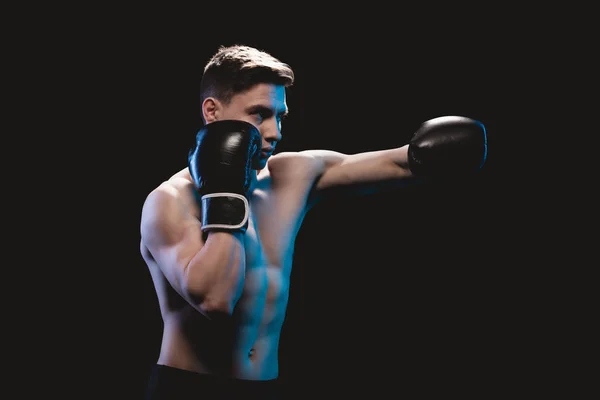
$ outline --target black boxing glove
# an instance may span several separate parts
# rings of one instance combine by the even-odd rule
[[[222,120],[206,124],[196,135],[196,146],[190,150],[188,157],[188,167],[201,201],[202,217],[202,231],[210,231],[214,229],[245,232],[248,226],[249,206],[247,198],[251,179],[251,172],[255,167],[260,152],[262,141],[259,131],[255,126],[247,122],[235,120]]]
[[[408,159],[409,167],[414,176],[428,178],[440,178],[470,174],[482,168],[487,156],[487,141],[486,130],[483,124],[476,120],[459,116],[445,116],[432,119],[423,123],[410,140],[408,150]]]

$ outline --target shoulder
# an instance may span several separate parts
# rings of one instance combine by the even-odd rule
[[[146,246],[155,248],[175,243],[181,239],[182,232],[192,225],[196,227],[199,223],[197,217],[199,213],[193,194],[193,183],[182,174],[178,173],[156,186],[146,197],[142,206],[140,226],[142,241]]]
[[[160,210],[164,210],[169,208],[177,203],[184,202],[186,203],[191,196],[192,182],[187,168],[178,172],[156,186],[146,197],[143,204],[142,214],[142,218],[157,214]]]

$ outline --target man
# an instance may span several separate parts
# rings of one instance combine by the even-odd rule
[[[150,193],[143,206],[141,221],[141,253],[149,268],[156,289],[164,325],[161,349],[150,383],[148,398],[229,398],[230,388],[239,388],[246,398],[267,398],[277,388],[279,339],[287,307],[294,242],[306,213],[315,203],[337,189],[370,190],[391,182],[406,183],[426,179],[467,174],[481,169],[486,156],[486,133],[482,124],[466,117],[443,117],[424,122],[409,143],[397,148],[350,155],[324,150],[289,152],[272,155],[282,136],[282,121],[287,114],[286,91],[294,82],[294,73],[289,66],[263,51],[246,46],[220,47],[206,65],[201,84],[202,115],[204,126],[198,133],[195,147],[190,151],[188,165]]]

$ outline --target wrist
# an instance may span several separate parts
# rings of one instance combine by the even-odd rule
[[[227,192],[217,192],[203,195],[201,198],[202,220],[202,231],[218,230],[235,231],[245,232],[248,226],[249,210],[249,203],[245,196],[237,193]]]

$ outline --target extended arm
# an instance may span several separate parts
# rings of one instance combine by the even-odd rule
[[[479,170],[483,165],[487,152],[486,130],[480,122],[468,118],[451,116],[437,118],[424,122],[414,135],[409,143],[398,148],[350,155],[324,150],[311,150],[303,152],[322,162],[322,173],[315,184],[312,195],[315,199],[335,189],[343,189],[358,193],[368,192],[391,185],[400,185],[431,178],[450,178],[463,176]]]

